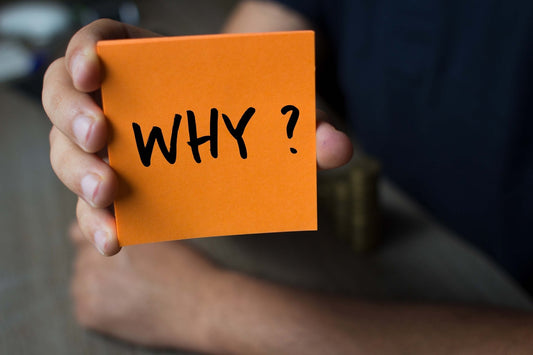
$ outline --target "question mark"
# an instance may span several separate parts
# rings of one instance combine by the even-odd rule
[[[293,136],[294,129],[298,120],[299,116],[299,109],[292,105],[285,105],[281,110],[281,114],[286,115],[291,110],[291,114],[286,128],[288,138],[291,139]],[[297,150],[296,149],[291,147],[290,150],[292,154],[296,154]]]

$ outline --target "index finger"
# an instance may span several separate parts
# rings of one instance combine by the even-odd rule
[[[74,87],[81,92],[91,92],[99,89],[102,78],[102,71],[96,51],[96,43],[101,40],[112,39],[140,38],[145,37],[155,37],[160,35],[153,32],[112,20],[106,19],[101,19],[95,21],[79,30],[71,39],[67,48],[65,59],[66,68],[72,79]]]

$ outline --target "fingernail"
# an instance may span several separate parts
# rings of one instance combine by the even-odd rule
[[[92,119],[86,116],[82,115],[76,117],[73,122],[72,130],[75,137],[78,142],[83,146],[85,146],[87,142],[93,121]]]
[[[108,239],[108,235],[105,231],[99,230],[97,231],[96,231],[94,235],[95,245],[99,252],[103,255],[105,255],[105,251]]]
[[[101,178],[95,174],[91,173],[82,178],[81,187],[85,198],[89,203],[94,204],[94,200],[100,184],[101,182]]]

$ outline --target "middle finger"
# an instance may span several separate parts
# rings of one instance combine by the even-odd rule
[[[114,198],[118,188],[117,177],[111,167],[95,154],[87,153],[83,151],[54,126],[50,134],[50,157],[53,170],[62,182],[72,191],[82,198],[93,207],[105,207],[110,205]]]
[[[90,95],[76,90],[73,85],[72,80],[65,67],[64,62],[64,58],[60,58],[50,65],[44,77],[42,99],[44,108],[48,116],[54,125],[70,139],[74,141],[80,147],[87,152],[93,153],[103,149],[106,143],[107,133],[107,124],[103,112]]]

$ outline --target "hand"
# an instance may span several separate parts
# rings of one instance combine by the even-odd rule
[[[108,134],[106,121],[101,109],[93,98],[99,96],[102,70],[95,50],[96,42],[103,39],[141,37],[152,37],[157,35],[151,32],[109,20],[99,20],[85,27],[75,34],[69,43],[65,57],[57,60],[50,65],[45,76],[43,86],[43,106],[53,124],[50,137],[52,167],[59,178],[67,187],[79,196],[77,207],[77,217],[82,232],[96,247],[103,255],[113,255],[119,251],[114,215],[109,208],[117,191],[117,176],[104,159]],[[335,129],[321,117],[317,122],[316,138],[317,142],[317,165],[319,169],[329,169],[344,165],[352,156],[352,147],[349,138],[343,133]]]
[[[117,239],[114,215],[109,209],[117,190],[117,176],[104,160],[108,133],[106,120],[102,111],[94,98],[99,96],[102,72],[96,52],[96,41],[110,39],[159,36],[155,33],[110,20],[98,20],[83,28],[74,35],[68,46],[65,57],[58,59],[50,65],[44,77],[42,99],[44,108],[53,125],[50,134],[50,154],[52,166],[59,179],[72,191],[78,195],[77,216],[82,232],[97,248],[103,255],[113,255],[120,250]]]
[[[151,244],[129,247],[114,258],[102,258],[83,237],[78,225],[72,225],[70,233],[76,247],[77,254],[72,284],[72,292],[76,316],[80,324],[106,334],[128,341],[147,346],[188,348],[198,350],[205,350],[209,340],[208,328],[212,318],[217,313],[212,309],[219,304],[221,292],[216,288],[224,279],[224,273],[197,252],[180,242],[172,242]]]

